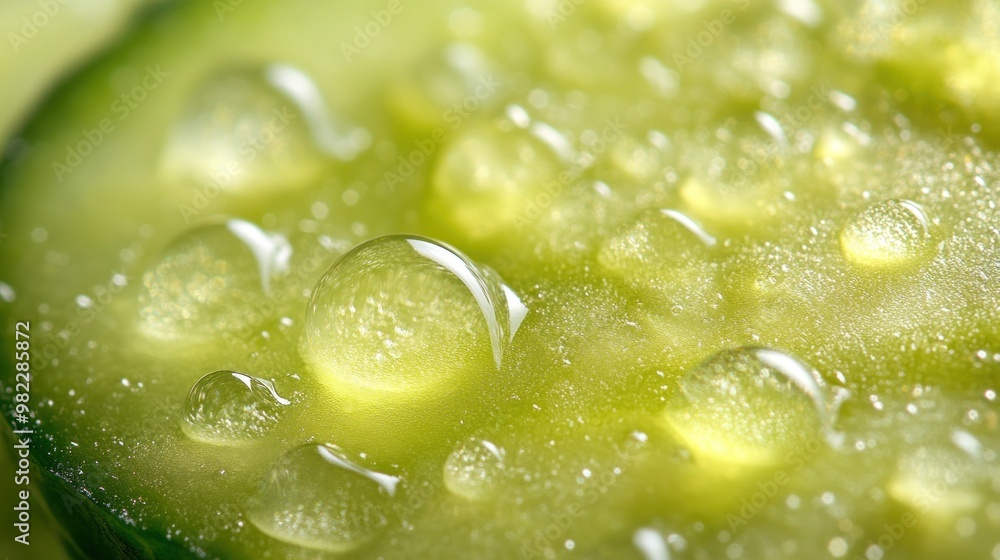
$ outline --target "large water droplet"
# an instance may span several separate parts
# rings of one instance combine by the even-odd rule
[[[277,539],[293,544],[326,551],[339,552],[350,550],[372,540],[389,524],[392,503],[400,478],[365,468],[351,460],[336,445],[303,445],[288,452],[274,464],[261,487],[250,503],[248,518],[263,532]]]
[[[913,201],[892,199],[873,204],[850,219],[841,232],[840,239],[843,252],[846,258],[861,266],[883,269],[905,267],[918,263],[928,256],[932,249],[928,218],[922,207]]]
[[[839,435],[833,431],[834,414],[844,394],[827,389],[820,375],[791,356],[774,350],[758,348],[742,348],[720,352],[684,375],[678,382],[680,391],[666,410],[668,424],[698,459],[714,462],[761,466],[783,462],[791,451],[798,449],[811,449],[816,453],[822,442],[839,445]]]
[[[269,234],[247,221],[231,220],[224,223],[200,227],[181,236],[144,272],[138,298],[141,329],[148,335],[165,340],[208,340],[239,327],[253,311],[252,304],[270,291],[273,280],[286,272],[292,248],[282,236]]]
[[[354,156],[364,139],[360,135],[338,131],[327,112],[326,106],[319,89],[306,74],[290,66],[277,64],[259,68],[234,68],[215,72],[195,90],[169,134],[161,156],[160,169],[169,182],[213,183],[226,192],[278,189],[303,185],[322,172],[327,154],[346,159]]]
[[[502,236],[517,233],[541,214],[566,187],[568,183],[558,180],[563,166],[555,149],[535,133],[519,127],[505,132],[491,122],[477,125],[469,124],[462,134],[445,147],[432,173],[428,212],[448,221],[450,226],[472,242],[500,241]]]
[[[209,443],[225,445],[235,445],[263,435],[278,423],[283,407],[290,404],[288,400],[280,396],[270,381],[232,371],[224,370],[207,374],[197,381],[191,389],[186,399],[183,429],[191,438]]]
[[[505,451],[489,441],[472,438],[461,443],[448,457],[444,465],[443,472],[445,486],[453,494],[472,501],[481,500],[494,496],[499,489],[499,480],[503,474]]]
[[[428,239],[409,236],[387,236],[363,243],[338,260],[317,284],[308,309],[306,335],[302,349],[303,357],[318,371],[324,381],[334,387],[351,386],[416,395],[429,390],[450,388],[473,381],[498,368],[512,333],[511,315],[502,285],[494,275],[474,264],[455,249]]]

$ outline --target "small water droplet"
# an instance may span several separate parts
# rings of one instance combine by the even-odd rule
[[[841,437],[832,430],[836,409],[845,394],[839,393],[833,398],[819,374],[787,354],[765,348],[741,348],[720,352],[685,374],[678,383],[680,391],[667,408],[667,423],[694,454],[704,459],[729,464],[766,465],[784,461],[789,451],[795,449],[811,449],[815,454],[823,440],[832,445],[839,445]]]
[[[226,445],[238,444],[263,435],[277,424],[284,406],[290,405],[290,401],[280,396],[270,381],[233,371],[223,370],[205,375],[194,384],[187,397],[182,427],[187,434],[194,439],[208,443]]]
[[[248,512],[249,520],[266,534],[288,543],[331,552],[345,552],[372,540],[388,526],[393,498],[400,481],[398,477],[371,470],[348,458],[342,450],[330,444],[302,446],[289,451],[274,464],[256,495],[252,498]]]
[[[498,368],[513,329],[505,292],[496,276],[476,265],[453,248],[428,239],[410,236],[387,236],[362,243],[336,262],[317,284],[308,308],[305,340],[301,350],[306,360],[321,373],[323,380],[335,387],[345,384],[415,396],[429,389],[452,388],[467,375],[470,381]]]
[[[287,272],[291,249],[287,241],[281,236],[267,234],[251,223],[240,220],[230,220],[224,223],[202,226],[182,235],[144,272],[138,298],[141,329],[148,335],[163,340],[210,340],[243,324],[252,311],[252,305],[269,292],[273,279]]]
[[[453,494],[472,501],[486,499],[495,495],[499,489],[499,481],[504,469],[505,451],[489,441],[472,438],[463,442],[448,456],[443,469],[445,487]]]
[[[928,256],[932,249],[928,217],[921,206],[909,200],[892,199],[876,203],[853,216],[844,227],[840,235],[841,247],[846,258],[854,263],[865,267],[887,269],[911,266],[921,261]]]

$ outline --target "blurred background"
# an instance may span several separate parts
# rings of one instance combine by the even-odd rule
[[[4,84],[0,94],[0,145],[4,151],[16,149],[18,132],[49,95],[61,82],[70,78],[92,58],[110,48],[129,33],[133,23],[168,2],[162,0],[3,0],[0,4],[0,27],[4,40],[0,52],[0,83]],[[37,502],[33,502],[30,545],[26,547],[15,542],[14,515],[10,505],[15,503],[14,467],[11,444],[5,443],[0,458],[4,480],[0,485],[0,502],[2,509],[0,528],[0,557],[9,560],[63,560],[69,558],[62,545],[56,528]]]

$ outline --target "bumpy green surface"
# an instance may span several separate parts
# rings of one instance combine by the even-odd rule
[[[614,1],[462,4],[441,0],[421,3],[219,2],[168,10],[66,87],[24,133],[28,147],[3,166],[0,310],[5,324],[32,321],[34,461],[53,512],[92,557],[346,558],[919,558],[1000,556],[997,377],[1000,372],[1000,222],[994,77],[1000,75],[999,8],[989,3],[795,3]],[[10,373],[0,399],[10,421],[15,381]]]

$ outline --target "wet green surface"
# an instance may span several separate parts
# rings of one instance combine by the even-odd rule
[[[997,375],[1000,371],[996,138],[989,77],[1000,65],[994,30],[1000,15],[989,2],[953,6],[712,2],[694,9],[680,4],[606,1],[518,6],[440,2],[419,4],[206,3],[167,10],[61,90],[27,128],[25,149],[3,166],[1,313],[6,323],[32,322],[34,456],[55,514],[93,557],[622,558],[889,558],[986,557],[999,554]],[[7,376],[1,401],[12,411],[16,379]]]

